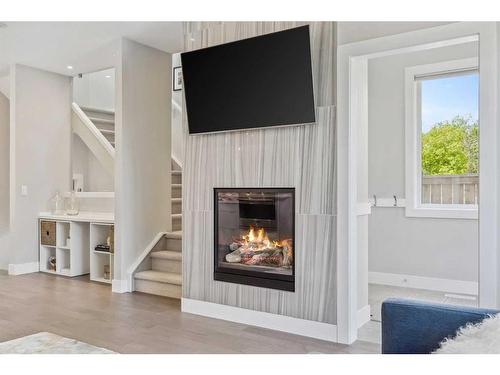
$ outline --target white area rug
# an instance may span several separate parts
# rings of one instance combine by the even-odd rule
[[[0,344],[0,354],[110,354],[117,353],[112,351],[72,339],[63,337],[58,335],[46,332],[42,332],[1,343]]]
[[[446,339],[441,343],[441,347],[434,352],[434,354],[500,354],[500,314],[490,317],[475,325],[469,324],[459,330],[456,337],[450,340]]]

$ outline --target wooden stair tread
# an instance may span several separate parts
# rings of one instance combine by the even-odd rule
[[[182,219],[182,214],[171,214],[173,220],[174,219]]]
[[[90,107],[86,106],[81,106],[80,108],[85,112],[90,112],[101,113],[111,115],[115,115],[115,112],[111,110],[107,110],[103,109]]]
[[[115,133],[115,131],[114,130],[102,129],[98,128],[98,129],[101,133],[106,134],[114,135]]]
[[[178,285],[182,285],[182,275],[180,274],[171,273],[151,270],[142,271],[135,274],[135,279],[151,281],[170,284]]]
[[[182,173],[182,171],[180,170],[171,170],[171,174],[177,175],[181,175]]]
[[[151,257],[157,259],[170,260],[175,261],[179,261],[179,263],[182,259],[182,253],[178,251],[163,250],[161,251],[155,251],[151,253]]]
[[[89,117],[89,118],[93,123],[97,123],[113,125],[115,124],[115,121],[113,120],[106,119],[95,117]]]
[[[171,198],[171,201],[174,202],[182,202],[182,198]]]

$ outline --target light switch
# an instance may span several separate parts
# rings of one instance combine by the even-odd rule
[[[21,185],[21,195],[23,196],[27,196],[28,194],[28,189],[27,185]]]

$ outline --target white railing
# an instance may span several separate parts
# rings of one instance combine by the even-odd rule
[[[476,174],[469,174],[467,175],[448,175],[426,176],[422,176],[422,195],[421,199],[423,204],[478,204],[479,188],[479,176]]]
[[[114,166],[115,150],[111,144],[76,103],[72,103],[72,128],[74,133],[78,135],[87,146],[101,163],[109,172],[114,173]]]

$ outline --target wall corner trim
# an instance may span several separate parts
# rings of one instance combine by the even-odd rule
[[[116,280],[112,280],[112,292],[115,293],[124,293],[131,292],[130,286],[128,280],[120,280],[114,279]]]
[[[30,263],[13,264],[9,264],[8,267],[8,274],[11,275],[19,275],[31,273],[39,272],[39,262],[28,262]]]
[[[358,310],[357,322],[358,328],[358,329],[362,327],[364,325],[371,320],[371,309],[370,305],[365,305],[365,306]]]
[[[181,311],[183,312],[219,319],[285,332],[333,342],[337,342],[337,326],[332,324],[302,319],[236,307],[186,298],[181,298]]]

